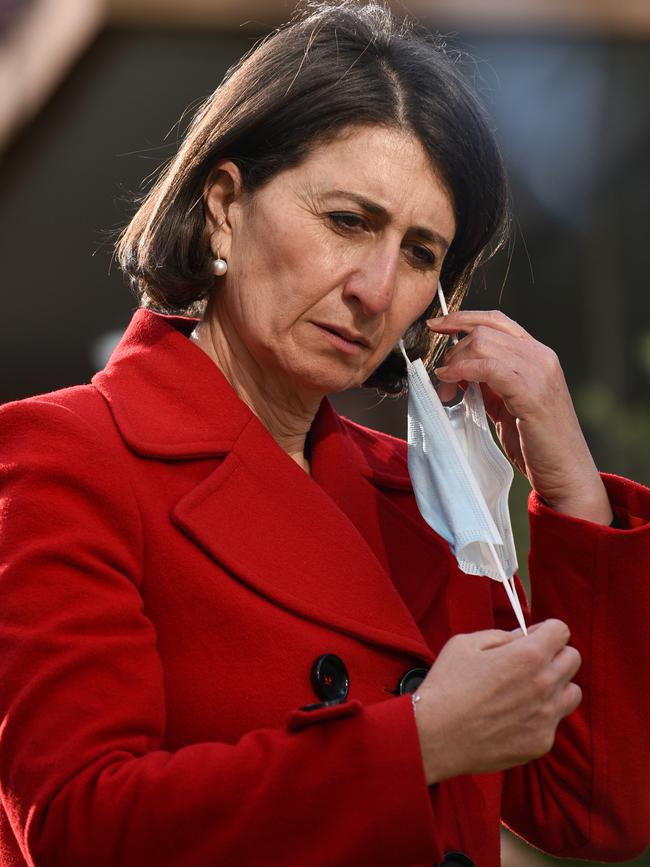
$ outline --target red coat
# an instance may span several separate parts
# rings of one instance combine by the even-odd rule
[[[214,363],[187,338],[195,322],[139,310],[107,367],[90,384],[5,405],[0,412],[0,866],[61,867],[397,867],[438,863],[447,850],[463,851],[480,867],[499,865],[499,818],[544,850],[583,857],[630,858],[650,842],[649,741],[650,490],[624,479],[605,477],[612,502],[626,531],[559,516],[531,497],[533,617],[559,616],[568,622],[584,661],[578,677],[585,695],[581,708],[561,724],[550,755],[504,774],[457,778],[426,788],[410,697],[393,694],[407,669],[432,664],[439,649],[453,633],[513,626],[503,587],[459,572],[446,544],[420,520],[410,488],[404,443],[344,420],[324,401],[312,428],[312,478],[287,456],[234,393]],[[348,700],[313,711],[298,709],[319,700],[309,679],[313,661],[324,652],[339,655],[350,675]]]

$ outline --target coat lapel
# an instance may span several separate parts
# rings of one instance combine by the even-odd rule
[[[455,565],[448,545],[423,522],[414,504],[404,442],[377,434],[338,416],[328,401],[324,401],[315,423],[320,438],[320,448],[315,451],[312,467],[313,477],[345,513],[371,548],[415,620],[419,622],[431,606]]]
[[[431,602],[445,574],[436,573],[424,589],[419,579],[438,539],[396,506],[381,492],[381,485],[409,487],[404,461],[391,467],[363,458],[364,449],[349,436],[348,427],[325,400],[312,429],[312,477],[307,476],[278,446],[268,432],[239,399],[212,360],[186,338],[197,321],[139,310],[106,368],[92,380],[105,398],[126,442],[137,454],[168,460],[213,456],[222,458],[215,469],[171,508],[174,523],[221,566],[264,597],[304,617],[365,641],[403,651],[431,664],[433,657],[414,620]]]
[[[306,618],[374,643],[387,646],[419,656],[427,656],[429,652],[409,611],[358,530],[326,493],[279,448],[256,419],[252,419],[221,466],[177,505],[173,513],[174,520],[219,563],[264,596]]]

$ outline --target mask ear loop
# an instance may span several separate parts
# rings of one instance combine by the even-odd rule
[[[437,293],[443,315],[448,315],[448,309],[441,284],[439,279],[437,290]],[[399,339],[398,345],[406,361],[407,365],[410,365],[411,363],[406,353],[403,339]],[[451,335],[452,342],[457,345],[458,339],[455,335]]]
[[[448,309],[440,281],[439,280],[437,291],[438,296],[442,311],[444,315],[448,315]],[[408,366],[412,364],[409,359],[406,353],[403,339],[399,339],[398,344]],[[451,335],[451,339],[454,344],[458,343],[458,339],[455,335]]]
[[[438,284],[437,292],[440,305],[443,315],[448,315],[449,313],[446,301],[440,280]],[[450,336],[454,345],[459,342],[457,336],[454,334]]]
[[[517,593],[516,584],[513,575],[509,579],[505,574],[500,559],[497,554],[492,542],[486,542],[488,548],[492,556],[501,580],[520,627],[524,635],[528,634],[523,611]],[[448,309],[440,281],[439,280],[437,293],[443,315],[448,315]],[[458,344],[458,339],[455,334],[451,336],[453,344]]]
[[[520,627],[524,635],[528,633],[522,608],[518,598],[514,576],[507,578],[492,542],[487,542],[488,547],[491,552],[499,573],[501,582],[503,585]]]

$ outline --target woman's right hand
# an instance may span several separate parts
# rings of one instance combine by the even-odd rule
[[[571,682],[581,663],[579,652],[567,644],[571,633],[562,621],[552,619],[532,626],[527,637],[518,630],[512,633],[494,629],[454,636],[445,645],[418,690],[421,700],[415,704],[415,714],[427,781],[429,785],[453,776],[500,771],[540,757],[551,749],[559,721],[579,706],[582,696],[580,687]]]

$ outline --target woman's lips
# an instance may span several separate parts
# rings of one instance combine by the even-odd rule
[[[323,323],[313,323],[323,336],[327,338],[333,344],[347,352],[352,353],[358,353],[366,350],[370,348],[370,344],[368,340],[360,334],[340,327]]]

